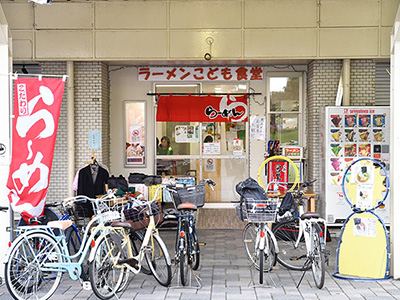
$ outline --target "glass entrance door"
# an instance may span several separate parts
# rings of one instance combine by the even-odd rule
[[[227,123],[223,122],[203,123],[197,122],[157,122],[156,133],[159,143],[157,158],[157,173],[164,176],[195,176],[198,181],[204,178],[212,178],[216,183],[215,192],[207,189],[206,202],[228,202],[238,199],[235,189],[236,184],[248,177],[248,141],[247,132],[248,126],[247,122]],[[246,93],[247,85],[210,85],[202,84],[202,93]],[[178,91],[175,86],[164,86],[156,86],[157,93],[170,93],[183,92],[180,87]],[[171,151],[159,150],[163,140],[167,139]],[[196,93],[197,86],[186,87],[184,89],[192,89],[188,92]]]

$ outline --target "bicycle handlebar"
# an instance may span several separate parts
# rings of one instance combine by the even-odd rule
[[[10,208],[4,206],[0,206],[0,211],[6,211]]]
[[[302,195],[303,191],[304,188],[309,186],[313,184],[313,183],[317,181],[317,179],[312,179],[314,180],[310,180],[305,182],[301,184],[296,194],[297,194],[298,198],[299,197]]]
[[[43,215],[39,217],[33,217],[28,219],[28,225],[33,225],[34,223],[38,223],[40,225],[44,223],[47,219],[48,218],[44,215]]]

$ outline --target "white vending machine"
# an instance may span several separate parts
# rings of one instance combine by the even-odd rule
[[[390,137],[390,108],[386,106],[363,107],[357,106],[339,107],[333,106],[331,107],[326,107],[322,115],[322,131],[323,141],[321,154],[323,163],[324,180],[322,196],[325,204],[325,218],[329,224],[342,224],[352,211],[342,192],[342,180],[343,174],[351,163],[359,158],[366,157],[375,159],[382,163],[389,172],[390,153],[389,149]],[[381,217],[385,224],[390,225],[390,201],[385,201],[385,206],[374,211]]]

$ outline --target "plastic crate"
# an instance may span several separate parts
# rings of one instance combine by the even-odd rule
[[[198,208],[204,206],[205,200],[205,187],[204,183],[199,185],[191,186],[187,187],[179,188],[176,193],[172,193],[173,195],[174,201],[176,206],[177,206],[182,203],[186,203],[187,202],[195,204]]]
[[[156,185],[154,185],[148,186],[148,200],[151,201],[152,201],[155,195],[157,188],[158,188],[162,185],[160,184]],[[162,195],[163,194],[161,190],[158,193],[156,201],[160,201],[161,202],[163,198]]]

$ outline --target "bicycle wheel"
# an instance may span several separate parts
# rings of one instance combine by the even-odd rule
[[[155,278],[161,285],[166,286],[170,284],[172,278],[171,267],[171,260],[167,248],[159,235],[155,233],[153,233],[148,246],[150,249],[150,251],[146,252],[146,257],[150,268]]]
[[[183,221],[180,233],[184,232],[184,236],[181,235],[179,242],[179,259],[180,277],[181,283],[184,287],[187,283],[187,281],[189,273],[190,257],[191,253],[191,249],[188,230],[187,223]]]
[[[191,257],[192,259],[192,266],[193,270],[197,270],[199,268],[200,260],[200,247],[198,242],[198,238],[194,227],[192,229],[191,241],[192,247],[192,253]]]
[[[276,264],[277,258],[277,254],[275,250],[275,244],[269,231],[267,231],[266,234],[266,244],[263,255],[263,268],[262,268],[264,272],[268,272],[271,271]],[[261,257],[260,260],[261,262]]]
[[[311,235],[311,250],[312,250],[311,254],[312,270],[314,281],[317,287],[317,288],[321,289],[323,287],[325,278],[325,258],[322,245],[321,244],[323,241],[322,231],[320,227],[317,223],[313,223]]]
[[[15,299],[26,299],[31,297],[37,299],[47,299],[51,297],[56,290],[60,282],[62,275],[62,271],[49,271],[45,270],[45,263],[62,263],[61,249],[53,237],[45,233],[37,232],[25,234],[23,239],[14,244],[9,257],[8,261],[5,266],[5,277],[7,288],[10,294]]]
[[[120,291],[120,286],[126,281],[127,269],[118,265],[114,265],[113,261],[116,259],[123,259],[127,257],[126,252],[128,251],[121,251],[114,240],[107,235],[95,244],[98,245],[91,251],[95,251],[94,259],[90,263],[89,273],[92,289],[97,297],[104,300],[109,299],[116,295],[116,293]]]
[[[284,223],[280,223],[276,224],[273,228],[273,233],[275,236],[278,244],[279,252],[277,256],[278,262],[283,266],[289,269],[303,271],[308,270],[312,267],[308,264],[306,264],[307,258],[307,251],[305,242],[304,237],[302,237],[297,248],[295,245],[299,235],[299,220],[297,219],[292,221]]]
[[[255,266],[258,271],[259,269],[258,260],[259,254],[256,243],[257,239],[257,235],[259,230],[259,226],[254,223],[248,223],[244,229],[243,234],[243,239],[245,252],[248,259],[251,263],[251,264]]]
[[[65,232],[66,239],[69,252],[69,253],[71,256],[76,254],[78,251],[81,245],[81,240],[78,234],[78,230],[74,224],[71,225]]]
[[[264,250],[260,249],[259,252],[259,282],[261,285],[263,282],[264,265],[264,260],[263,258],[264,254]]]

